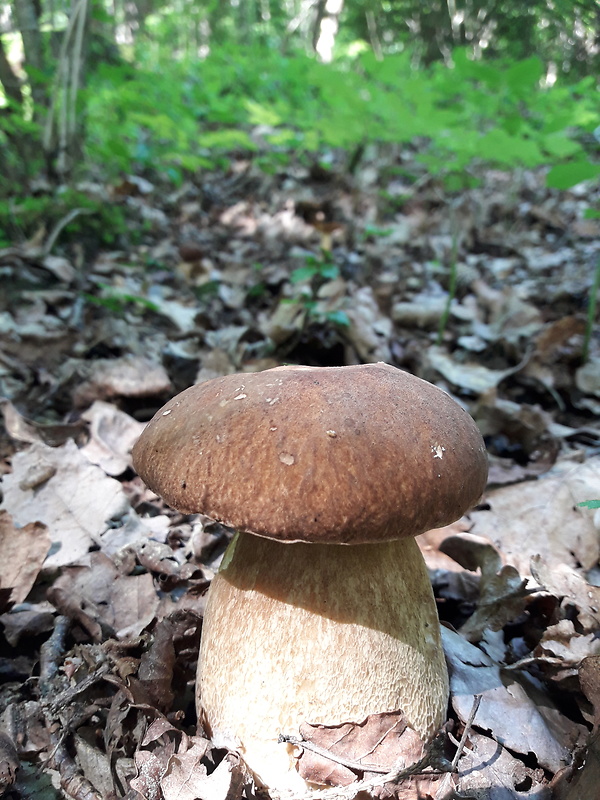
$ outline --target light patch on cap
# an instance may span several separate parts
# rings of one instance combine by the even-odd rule
[[[433,457],[436,458],[442,459],[443,458],[443,454],[445,451],[445,447],[442,446],[438,444],[436,445],[432,445],[431,449],[433,454]]]
[[[233,400],[239,400],[244,399],[248,396],[246,394],[242,393],[233,398],[235,399]]]
[[[294,464],[295,460],[294,456],[291,454],[283,452],[279,454],[279,460],[284,464],[290,466]]]
[[[162,416],[166,416],[170,414],[172,411],[172,409],[166,409],[162,414]]]

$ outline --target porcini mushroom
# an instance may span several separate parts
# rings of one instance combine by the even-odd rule
[[[203,626],[197,685],[199,717],[217,745],[238,748],[249,766],[267,787],[278,790],[307,788],[289,744],[278,743],[279,734],[298,736],[300,724],[362,723],[369,715],[398,711],[426,744],[446,719],[448,685],[435,602],[423,559],[414,538],[418,533],[453,522],[478,500],[487,482],[487,461],[482,438],[472,418],[441,389],[381,362],[359,366],[319,368],[291,366],[219,378],[188,388],[165,405],[153,418],[134,447],[134,465],[144,480],[172,506],[186,513],[201,512],[236,529],[236,534],[211,585]]]

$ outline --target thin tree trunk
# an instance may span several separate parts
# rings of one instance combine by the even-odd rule
[[[314,48],[322,61],[327,63],[332,61],[335,41],[339,28],[339,20],[343,7],[344,0],[327,0],[319,5],[319,14],[318,31],[315,25],[315,34],[319,33],[316,40],[313,38]]]
[[[0,40],[0,82],[7,98],[13,102],[16,106],[22,106],[23,102],[23,95],[21,89],[20,82],[17,76],[14,72],[8,60],[1,37]]]
[[[66,180],[80,154],[83,136],[83,116],[78,104],[79,91],[84,87],[85,68],[88,45],[90,10],[91,0],[75,0],[71,12],[69,24],[64,34],[59,61],[57,65],[51,105],[44,132],[43,145],[50,176]]]
[[[47,105],[47,95],[42,77],[44,70],[44,61],[43,44],[36,7],[33,0],[14,0],[14,10],[17,23],[22,38],[25,57],[25,69],[28,75],[34,102],[40,109]]]

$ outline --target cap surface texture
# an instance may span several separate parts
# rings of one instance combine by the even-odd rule
[[[453,522],[479,499],[487,480],[487,459],[481,435],[471,417],[440,388],[384,363],[345,367],[280,367],[262,372],[230,375],[192,386],[169,401],[149,423],[133,449],[134,466],[144,481],[173,507],[187,513],[200,512],[233,527],[279,540],[343,543],[390,540],[412,535]]]

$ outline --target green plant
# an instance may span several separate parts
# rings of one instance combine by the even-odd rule
[[[10,241],[30,238],[43,227],[49,232],[56,226],[60,226],[60,241],[79,240],[95,241],[106,244],[113,244],[121,235],[130,237],[135,230],[128,222],[126,208],[118,203],[106,202],[105,198],[92,196],[74,189],[66,189],[62,191],[37,196],[19,195],[4,200],[0,199],[0,237]]]
[[[325,283],[335,280],[339,277],[339,267],[334,263],[330,252],[322,249],[320,257],[308,256],[305,261],[305,266],[294,269],[290,275],[290,282],[295,285],[304,284],[295,298],[287,298],[287,302],[301,304],[305,310],[309,319],[321,322],[326,322],[343,327],[347,327],[351,324],[348,316],[342,309],[334,308],[324,308],[322,302],[319,298],[319,291]]]
[[[591,509],[599,509],[600,507],[600,500],[590,500],[586,501],[583,501],[576,504],[580,507],[585,507]]]
[[[115,314],[122,313],[130,304],[143,310],[159,311],[158,306],[147,298],[122,291],[108,284],[103,283],[99,283],[97,287],[101,290],[102,294],[98,295],[87,293],[82,294],[83,298],[88,302],[102,307]]]

